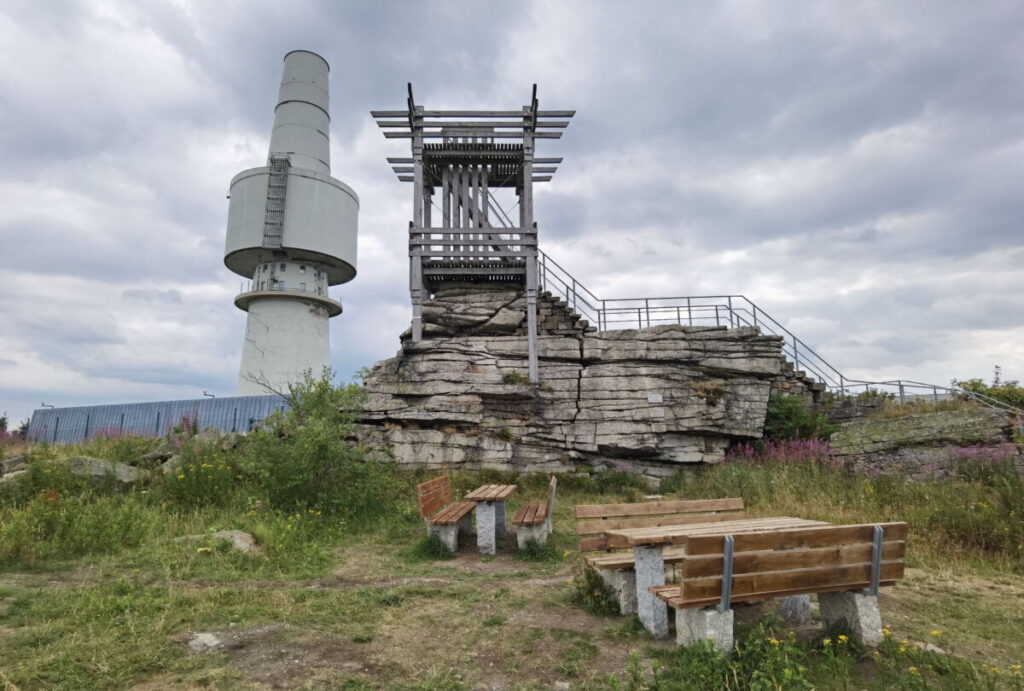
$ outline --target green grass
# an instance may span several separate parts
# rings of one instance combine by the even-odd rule
[[[582,570],[575,549],[573,504],[639,501],[648,490],[640,478],[626,473],[562,477],[550,542],[517,551],[512,540],[494,559],[483,559],[467,544],[454,559],[424,534],[411,487],[435,474],[400,473],[383,466],[370,479],[381,506],[362,512],[277,506],[258,478],[245,472],[244,450],[195,455],[184,480],[157,472],[150,483],[128,492],[74,478],[44,461],[64,452],[113,457],[124,447],[85,446],[74,449],[43,448],[24,482],[5,484],[0,494],[0,684],[22,689],[205,686],[248,689],[261,679],[241,649],[202,655],[187,653],[183,643],[196,631],[248,630],[270,624],[286,626],[274,639],[252,644],[326,662],[295,682],[327,688],[475,688],[505,675],[526,688],[549,688],[557,680],[588,688],[1022,688],[1018,665],[1024,645],[1024,588],[1022,584],[1022,481],[997,467],[976,466],[974,471],[929,483],[850,475],[823,463],[750,462],[721,465],[665,484],[674,496],[690,498],[742,496],[752,515],[790,515],[839,522],[906,520],[911,524],[908,576],[899,587],[883,591],[883,615],[895,633],[878,658],[855,648],[827,648],[819,638],[794,638],[765,621],[742,634],[740,653],[728,660],[700,647],[677,651],[671,642],[653,641],[632,619],[615,616],[594,575]],[[547,477],[494,472],[452,474],[456,495],[488,483],[516,483],[519,488],[509,508],[545,500]],[[232,529],[253,533],[263,554],[245,556],[208,538],[183,542],[174,538]],[[937,642],[953,656],[929,654],[901,640]]]

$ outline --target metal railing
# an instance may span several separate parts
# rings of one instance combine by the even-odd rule
[[[843,395],[869,394],[874,393],[889,394],[903,402],[916,398],[929,397],[936,401],[944,397],[966,398],[1023,417],[1024,411],[986,395],[964,390],[958,387],[938,385],[906,380],[867,381],[847,377],[755,303],[742,295],[689,296],[646,298],[600,298],[584,286],[548,255],[538,249],[538,275],[541,288],[564,300],[570,308],[601,331],[632,328],[643,328],[660,325],[750,327],[758,328],[762,333],[782,338],[782,353],[795,368],[825,385],[828,390]]]

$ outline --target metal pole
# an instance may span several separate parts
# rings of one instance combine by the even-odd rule
[[[793,347],[794,355],[794,362],[796,369],[799,369],[799,353],[796,339],[795,334],[792,338]]]
[[[732,535],[728,535],[724,538],[723,561],[721,592],[721,600],[718,606],[718,611],[723,612],[729,611],[731,604],[731,595],[733,568],[734,546],[734,539]]]
[[[933,387],[933,401],[937,403],[938,401],[938,392],[937,387]]]
[[[753,311],[753,318],[754,326],[756,327],[758,326],[757,307],[756,305],[752,305]]]
[[[637,307],[638,319],[638,328],[643,328],[642,313],[641,308]]]
[[[645,298],[644,303],[645,301],[645,312],[647,324],[647,327],[650,327],[650,317],[649,304],[649,300]]]
[[[690,297],[687,297],[687,303],[688,317],[689,325],[693,327],[693,319],[691,299]]]
[[[719,305],[715,304],[717,305],[714,305],[715,310],[715,314],[716,326],[720,326],[719,311]]]
[[[900,402],[905,404],[905,388],[901,380],[898,385]]]
[[[879,525],[875,525],[873,534],[872,555],[870,578],[870,585],[865,594],[877,596],[881,578],[881,564],[884,541],[884,529]]]
[[[680,307],[678,306],[676,307],[677,319],[677,325],[681,325],[681,318]]]

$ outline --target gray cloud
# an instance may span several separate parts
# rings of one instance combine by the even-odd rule
[[[1018,3],[961,4],[837,2],[780,5],[645,3],[644,10],[609,1],[526,2],[516,5],[458,2],[139,3],[93,0],[61,5],[14,0],[0,10],[0,37],[12,59],[0,66],[0,144],[5,154],[0,221],[0,407],[22,418],[42,399],[61,405],[196,396],[203,388],[224,395],[233,390],[245,316],[231,305],[240,280],[222,265],[227,183],[237,171],[260,164],[265,155],[282,55],[299,46],[321,52],[332,65],[332,170],[361,194],[359,277],[338,290],[346,311],[333,322],[333,362],[343,376],[394,353],[408,319],[404,230],[410,214],[408,187],[395,181],[383,157],[405,154],[405,143],[384,140],[366,115],[370,108],[402,107],[407,80],[426,104],[459,107],[519,107],[536,81],[543,107],[578,109],[563,141],[542,143],[542,153],[567,157],[554,182],[539,187],[536,202],[543,248],[600,296],[747,294],[850,376],[906,376],[944,383],[954,377],[986,376],[999,363],[1007,378],[1024,379],[1024,273],[1024,194],[1024,12]]]

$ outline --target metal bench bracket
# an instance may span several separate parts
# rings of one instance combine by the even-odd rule
[[[879,525],[875,525],[874,530],[872,550],[872,556],[869,588],[864,591],[866,595],[878,595],[881,576],[881,564],[884,539],[884,529]]]
[[[732,535],[728,535],[724,538],[723,561],[721,595],[721,600],[717,608],[721,612],[728,612],[731,607],[731,598],[733,567],[734,547],[734,539]]]

